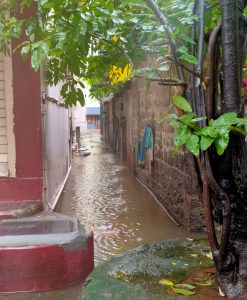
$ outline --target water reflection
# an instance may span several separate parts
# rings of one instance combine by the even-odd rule
[[[58,210],[63,213],[75,216],[89,229],[94,230],[95,242],[95,260],[96,264],[108,259],[115,254],[122,253],[141,244],[148,242],[173,238],[187,235],[185,229],[174,224],[149,193],[130,173],[127,166],[120,161],[117,156],[111,153],[109,147],[102,141],[99,133],[95,132],[84,135],[83,144],[90,149],[92,155],[85,157],[79,156],[74,158],[72,170],[70,176],[60,200]]]
[[[68,215],[75,216],[89,229],[94,231],[95,241],[95,262],[98,264],[118,253],[122,253],[130,249],[147,242],[169,239],[188,235],[184,228],[176,226],[169,218],[149,193],[130,173],[128,169],[116,156],[112,154],[108,146],[102,141],[99,133],[94,132],[85,136],[83,142],[91,150],[91,155],[86,157],[75,157],[73,161],[73,166],[68,180],[58,206],[57,211]],[[40,299],[51,300],[76,300],[80,298],[80,294],[82,283],[72,287],[55,291],[40,293],[8,294],[0,295],[0,300],[36,300]]]

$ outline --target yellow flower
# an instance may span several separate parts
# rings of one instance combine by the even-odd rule
[[[130,76],[129,76],[132,70],[131,66],[128,64],[127,64],[124,69],[115,65],[112,66],[109,72],[109,78],[111,82],[111,85],[115,85],[116,84],[119,82],[125,81],[128,77],[128,80],[130,80]]]
[[[119,36],[118,36],[115,35],[111,38],[113,42],[118,43],[119,41]]]

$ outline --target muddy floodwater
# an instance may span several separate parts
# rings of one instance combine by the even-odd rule
[[[121,253],[145,243],[150,242],[189,236],[189,234],[183,227],[179,227],[175,225],[152,196],[131,174],[126,164],[122,163],[117,155],[112,154],[109,146],[104,143],[99,132],[93,131],[83,136],[82,145],[87,146],[92,155],[84,157],[74,155],[71,172],[57,207],[57,211],[65,214],[77,217],[86,228],[94,232],[95,246],[95,265],[99,264],[117,254]],[[78,284],[72,287],[55,291],[40,293],[33,293],[11,294],[7,295],[0,294],[0,300],[35,300],[39,299],[50,300],[75,300],[79,299],[82,284]]]
[[[112,154],[109,146],[102,141],[101,136],[97,131],[83,136],[82,145],[87,147],[92,154],[86,157],[78,156],[74,156],[72,170],[59,203],[57,210],[62,213],[73,216],[76,216],[85,227],[94,232],[95,244],[95,261],[96,265],[116,254],[122,253],[128,250],[144,243],[180,237],[189,235],[183,227],[179,227],[171,221],[165,212],[143,185],[136,180],[131,174],[126,164],[122,163],[117,155]]]

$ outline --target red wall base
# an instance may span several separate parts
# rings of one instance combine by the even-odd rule
[[[0,278],[0,292],[21,292],[44,291],[61,288],[74,283],[84,281],[85,279],[93,269],[94,265],[93,236],[91,233],[87,238],[85,250],[79,246],[71,251],[62,249],[63,247],[56,245],[42,245],[34,246],[14,247],[0,248],[0,263],[1,267]]]

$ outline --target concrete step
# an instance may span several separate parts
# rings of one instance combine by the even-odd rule
[[[2,220],[0,223],[0,263],[1,267],[0,278],[0,293],[43,291],[61,288],[74,283],[84,281],[94,267],[93,234],[85,231],[84,227],[75,219],[67,216],[52,212],[44,212],[35,216],[16,220]]]
[[[8,219],[12,219],[28,217],[38,213],[42,212],[43,208],[43,206],[42,201],[37,201],[28,200],[26,201],[0,201],[0,220]]]

